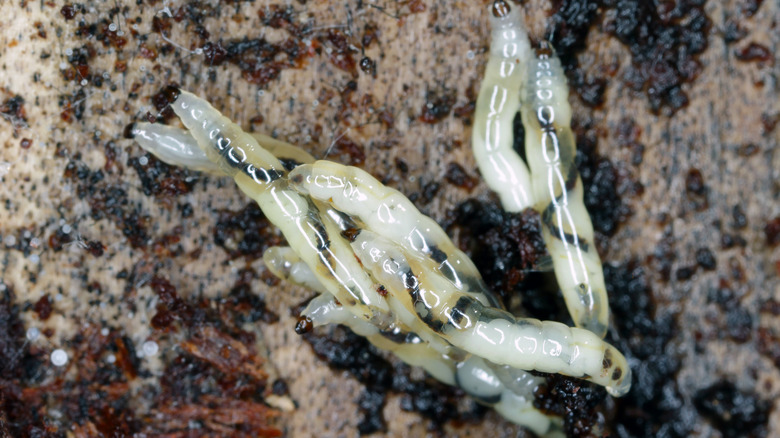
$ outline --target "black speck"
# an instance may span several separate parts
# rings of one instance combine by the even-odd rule
[[[770,404],[753,393],[740,391],[730,381],[720,381],[707,388],[701,390],[694,396],[694,403],[700,414],[710,419],[713,425],[717,429],[726,437],[765,437]]]
[[[696,261],[700,267],[706,270],[711,270],[715,269],[716,265],[716,260],[714,255],[710,249],[706,248],[701,248],[696,251]]]

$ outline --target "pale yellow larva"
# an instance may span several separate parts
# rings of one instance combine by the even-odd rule
[[[477,100],[472,135],[472,146],[474,155],[482,175],[489,187],[498,194],[505,210],[512,212],[518,212],[534,204],[530,175],[526,165],[513,149],[513,120],[520,107],[520,94],[526,67],[532,55],[529,40],[520,16],[520,8],[511,8],[506,2],[496,1],[490,12],[491,33],[490,54]]]
[[[499,0],[493,3],[494,49],[477,106],[474,139],[475,153],[490,186],[497,190],[507,210],[518,211],[533,205],[542,215],[544,233],[568,307],[577,324],[594,332],[553,322],[519,318],[507,313],[485,285],[475,267],[434,221],[421,214],[400,192],[386,187],[363,170],[314,159],[306,152],[270,137],[247,134],[206,102],[183,91],[171,105],[188,130],[184,131],[158,125],[138,124],[133,131],[139,144],[169,163],[233,177],[243,191],[257,201],[269,220],[281,229],[291,247],[269,249],[263,257],[273,273],[321,293],[302,312],[309,326],[335,323],[344,324],[379,347],[393,352],[408,363],[420,366],[444,383],[457,385],[481,402],[490,405],[510,420],[548,437],[559,435],[561,419],[546,415],[533,407],[533,389],[544,382],[524,370],[559,373],[599,383],[616,397],[628,392],[632,375],[623,355],[598,337],[606,328],[607,307],[602,278],[593,273],[593,248],[582,244],[592,240],[592,227],[581,200],[581,185],[573,165],[574,147],[565,81],[556,60],[545,51],[533,56],[518,13]],[[512,120],[519,109],[526,127],[526,145],[531,174],[512,149]],[[571,282],[580,289],[597,288],[596,292],[572,294]],[[294,161],[297,167],[284,168],[279,156]]]
[[[566,80],[558,60],[549,45],[535,54],[531,51],[518,7],[513,7],[503,0],[495,0],[491,9],[491,52],[476,107],[472,139],[475,158],[487,183],[499,196],[505,211],[516,212],[531,206],[541,214],[543,237],[551,257],[556,276],[570,314],[576,325],[604,338],[609,324],[609,307],[600,259],[593,243],[593,227],[584,205],[582,184],[574,164],[575,142],[570,126],[571,115]],[[525,130],[525,151],[529,167],[512,148],[513,139],[512,122],[519,109]]]
[[[574,135],[570,126],[571,116],[566,79],[558,59],[554,55],[550,46],[545,44],[529,63],[528,78],[521,108],[522,119],[525,129],[525,146],[526,156],[532,175],[535,203],[534,207],[541,215],[542,235],[552,259],[555,273],[569,311],[576,325],[603,337],[609,325],[609,307],[601,262],[593,241],[594,233],[590,218],[583,201],[583,186],[575,165],[576,145]]]
[[[302,313],[312,324],[343,323],[378,347],[392,351],[407,363],[420,366],[442,382],[458,385],[481,402],[491,405],[509,419],[541,435],[554,436],[560,432],[560,418],[550,417],[533,408],[533,396],[518,389],[518,382],[526,382],[524,388],[539,386],[541,380],[521,371],[527,369],[561,373],[586,378],[606,386],[615,396],[624,393],[630,383],[630,373],[623,358],[616,350],[588,332],[551,322],[518,319],[490,305],[496,299],[486,290],[470,260],[457,250],[436,223],[420,214],[406,198],[357,169],[323,162],[301,165],[289,174],[273,155],[202,100],[183,92],[172,105],[190,130],[189,134],[159,125],[138,125],[135,130],[139,144],[154,152],[164,147],[167,161],[189,165],[232,174],[241,188],[256,200],[269,218],[280,227],[294,250],[275,248],[263,256],[275,273],[321,292]],[[302,162],[311,162],[311,157],[291,146],[278,145],[268,147],[281,155],[295,154]],[[191,150],[196,142],[218,166],[208,167]],[[379,282],[387,297],[357,291],[375,291]],[[350,265],[341,262],[357,259],[362,262]]]

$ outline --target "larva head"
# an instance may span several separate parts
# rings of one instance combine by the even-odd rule
[[[492,29],[492,39],[491,46],[502,47],[506,45],[519,44],[523,46],[521,49],[530,51],[530,46],[527,41],[527,35],[521,15],[521,8],[510,5],[507,0],[495,0],[490,7],[489,21]]]
[[[535,51],[536,56],[541,59],[545,59],[554,56],[555,52],[554,48],[550,42],[546,40],[542,40],[539,44]]]
[[[509,15],[511,11],[509,4],[504,0],[495,0],[492,5],[491,10],[493,16],[497,18],[503,18]]]

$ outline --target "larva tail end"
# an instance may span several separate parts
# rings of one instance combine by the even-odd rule
[[[606,335],[608,328],[608,326],[601,321],[601,315],[597,313],[593,314],[588,312],[577,324],[578,327],[585,329],[592,332],[600,338],[603,339]]]
[[[538,257],[530,267],[526,269],[522,270],[522,272],[554,272],[554,266],[552,257],[549,255],[543,255],[545,256]]]
[[[613,397],[621,397],[627,394],[631,388],[632,380],[632,370],[626,366],[625,371],[621,368],[616,368],[613,372],[613,379],[618,372],[621,374],[615,380],[615,385],[609,385],[605,387],[606,391]]]

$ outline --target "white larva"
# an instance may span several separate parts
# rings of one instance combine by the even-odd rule
[[[316,161],[315,163],[299,166],[290,173],[291,185],[299,192],[322,202],[326,202],[338,210],[361,221],[369,229],[402,246],[413,258],[426,264],[426,268],[441,274],[455,289],[469,293],[485,305],[495,305],[497,301],[485,285],[472,261],[452,243],[447,235],[435,221],[421,214],[413,204],[400,192],[387,188],[372,176],[358,168],[344,166],[330,161]]]
[[[311,288],[322,293],[310,301],[302,313],[314,327],[329,324],[341,324],[347,326],[354,332],[361,335],[378,348],[391,351],[408,364],[421,367],[432,376],[444,383],[458,386],[480,402],[491,406],[508,419],[546,437],[562,437],[560,418],[548,416],[533,406],[534,390],[544,383],[544,379],[514,368],[492,364],[477,356],[467,355],[450,345],[439,345],[435,348],[406,329],[401,324],[390,327],[382,333],[375,326],[356,317],[343,306],[337,304],[331,295],[321,289]],[[292,253],[271,248],[263,256],[267,262],[272,255],[278,255],[284,258],[284,264],[290,268],[284,271],[304,273],[309,268]],[[305,286],[295,278],[285,276],[284,279]],[[298,278],[310,278],[313,274],[299,274]],[[353,246],[362,244],[359,237]],[[272,265],[279,265],[279,261],[272,261]]]
[[[594,244],[594,234],[592,224],[583,200],[583,185],[575,167],[576,143],[570,125],[571,117],[566,80],[558,59],[551,54],[551,49],[541,49],[539,54],[530,62],[528,81],[521,112],[526,134],[525,141],[526,155],[532,174],[536,210],[540,212],[542,223],[542,235],[551,255],[555,272],[569,311],[576,325],[589,330],[603,337],[609,325],[609,309],[601,262]]]
[[[581,184],[573,166],[574,142],[569,126],[570,112],[566,83],[557,60],[544,51],[533,57],[518,12],[501,0],[493,3],[493,51],[477,106],[474,140],[475,154],[489,185],[498,192],[506,209],[516,211],[532,206],[541,213],[544,233],[569,310],[577,325],[594,332],[554,322],[517,318],[504,311],[467,256],[455,247],[438,224],[421,214],[400,192],[386,187],[363,170],[316,160],[303,150],[265,136],[245,133],[206,102],[183,91],[171,105],[188,130],[140,123],[132,130],[138,143],[168,163],[233,177],[240,189],[256,200],[268,218],[281,229],[291,247],[270,249],[263,255],[268,267],[279,277],[319,292],[302,313],[309,325],[344,324],[380,348],[391,351],[407,363],[420,366],[442,382],[457,385],[481,402],[492,406],[506,418],[544,436],[561,436],[561,419],[548,416],[533,407],[533,390],[545,381],[525,370],[559,373],[592,381],[605,387],[615,397],[627,393],[632,375],[623,355],[599,338],[607,328],[608,307],[599,260],[594,248],[582,244],[592,241],[592,226],[583,205]],[[526,127],[526,148],[531,174],[512,149],[512,120],[519,109]],[[286,170],[279,158],[294,161],[297,167]]]
[[[571,114],[565,77],[559,62],[548,45],[535,56],[528,47],[528,38],[517,8],[512,8],[503,0],[493,2],[491,23],[493,27],[490,58],[476,108],[473,138],[473,146],[478,165],[490,187],[498,193],[505,211],[519,211],[531,205],[541,214],[543,238],[551,255],[555,273],[569,312],[576,325],[604,337],[609,324],[609,309],[601,263],[593,242],[593,228],[583,201],[582,184],[574,164],[576,144],[570,126]],[[512,148],[512,120],[519,107],[525,129],[525,151],[528,167]],[[530,167],[530,179],[509,181],[501,175],[527,175]],[[516,106],[513,100],[493,97],[506,95],[508,91],[515,92],[519,102]],[[517,203],[517,193],[528,193],[529,203]],[[506,29],[511,30],[512,40],[507,38]],[[511,68],[512,61],[520,65]],[[506,53],[515,54],[511,60]],[[516,46],[524,49],[506,49]]]
[[[510,9],[506,3],[496,2],[489,16],[492,29],[491,36],[490,54],[477,101],[472,134],[472,147],[476,161],[488,186],[498,194],[505,210],[512,212],[517,212],[534,205],[531,181],[528,169],[523,161],[513,150],[513,120],[520,107],[520,94],[528,58],[532,56],[528,36],[522,24],[519,7]]]
[[[420,214],[413,205],[398,192],[384,186],[362,170],[320,161],[299,166],[288,175],[276,158],[207,103],[183,91],[172,106],[209,157],[216,160],[222,172],[231,173],[241,188],[255,199],[272,222],[281,228],[295,253],[309,268],[329,294],[323,301],[334,295],[351,316],[330,312],[335,318],[367,335],[374,330],[391,330],[396,327],[408,333],[410,324],[420,331],[424,347],[384,346],[410,362],[421,365],[443,381],[453,381],[446,370],[455,367],[454,359],[436,359],[448,345],[499,365],[505,364],[514,368],[556,372],[585,378],[606,386],[612,394],[621,395],[629,388],[630,372],[623,357],[613,348],[585,330],[571,329],[559,323],[515,319],[505,311],[486,305],[496,300],[485,287],[469,259],[455,247],[436,223]],[[382,264],[372,270],[366,256],[358,265],[348,239],[338,237],[345,226],[339,222],[344,217],[365,229],[380,235],[393,245],[399,263],[408,264],[415,274],[387,287],[389,300],[378,295],[375,280]],[[140,124],[133,131],[151,134],[138,138],[140,144],[153,152],[160,146],[146,139],[167,133],[156,125]],[[419,283],[420,300],[411,301],[408,289],[412,280]],[[408,316],[400,319],[399,304],[406,306]],[[391,216],[396,227],[385,226]],[[316,315],[317,304],[309,313]],[[516,404],[516,397],[506,396]],[[368,243],[381,241],[369,238]],[[412,348],[413,354],[404,351]]]
[[[224,174],[214,162],[209,159],[204,151],[198,147],[192,136],[185,131],[166,126],[148,125],[138,124],[135,128],[133,134],[138,143],[153,145],[153,153],[162,161],[168,164],[177,165],[204,172],[215,174]],[[151,130],[143,128],[145,126],[155,126]]]
[[[411,202],[396,190],[382,186],[376,179],[360,169],[323,161],[294,168],[289,177],[293,188],[348,215],[372,232],[391,242],[396,242],[400,252],[389,259],[380,259],[381,263],[371,263],[376,259],[362,257],[362,265],[375,276],[382,278],[382,284],[396,296],[434,332],[456,347],[501,365],[583,377],[605,386],[612,395],[623,395],[631,383],[622,374],[627,367],[621,354],[587,330],[569,327],[556,322],[516,318],[501,309],[484,305],[493,300],[485,290],[468,288],[472,285],[482,285],[478,272],[463,254],[455,248],[438,225],[420,213]],[[604,357],[617,359],[611,363],[617,368],[603,368]],[[399,266],[391,276],[385,267],[391,261]],[[456,280],[449,278],[449,269],[455,270]],[[432,248],[447,249],[436,256]],[[444,264],[448,270],[440,270]]]
[[[356,312],[369,319],[377,310],[386,311],[387,306],[374,289],[365,273],[360,269],[346,244],[337,239],[326,245],[328,239],[323,234],[322,220],[306,198],[289,188],[286,180],[283,176],[286,172],[281,162],[267,150],[259,145],[254,137],[246,133],[204,101],[189,93],[182,92],[172,106],[196,142],[223,173],[233,177],[240,188],[257,202],[270,221],[280,228],[288,241],[302,259],[318,273],[323,272],[318,278],[326,289],[342,302],[351,305]],[[135,138],[140,145],[155,153],[162,147],[149,140],[157,135],[166,135],[168,131],[156,131],[157,125],[137,124],[132,133],[144,132],[150,135]]]

